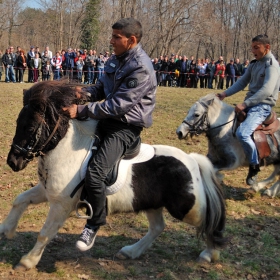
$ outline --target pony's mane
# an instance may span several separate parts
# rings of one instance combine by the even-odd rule
[[[24,92],[24,98],[23,100],[24,106],[28,104],[32,104],[36,106],[47,106],[51,103],[53,103],[57,109],[61,109],[63,107],[68,107],[72,104],[77,103],[75,104],[80,104],[82,100],[86,101],[86,94],[82,96],[81,100],[77,99],[75,92],[75,88],[78,84],[71,84],[66,80],[54,81],[44,81],[35,84],[29,89]]]
[[[215,99],[216,95],[213,93],[211,93],[199,99],[199,102],[206,104],[209,102],[207,101],[211,101]]]

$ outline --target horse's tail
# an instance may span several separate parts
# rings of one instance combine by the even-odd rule
[[[223,246],[227,241],[227,239],[223,238],[223,232],[225,227],[226,215],[225,204],[223,192],[222,188],[215,174],[215,171],[213,165],[207,157],[195,153],[191,153],[190,156],[194,158],[197,162],[199,166],[205,192],[207,205],[206,206],[204,217],[202,224],[198,229],[198,235],[207,238],[207,242],[213,243],[213,246]]]

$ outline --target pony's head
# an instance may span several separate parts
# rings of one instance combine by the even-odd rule
[[[214,102],[220,100],[216,96],[216,95],[212,93],[203,97],[193,104],[191,108],[189,110],[186,116],[181,125],[177,128],[176,132],[178,136],[179,139],[183,139],[190,135],[191,137],[195,135],[198,135],[206,131],[207,131],[209,123],[208,122],[208,112],[209,106],[213,105]]]
[[[17,121],[15,134],[7,160],[8,165],[15,171],[19,171],[25,168],[29,162],[35,157],[46,154],[49,151],[55,148],[58,143],[66,134],[69,124],[69,115],[68,117],[61,108],[68,107],[72,104],[80,104],[86,101],[86,92],[79,100],[76,96],[76,84],[70,84],[65,80],[63,81],[46,81],[34,84],[30,89],[24,91],[23,104],[24,106],[20,112]]]

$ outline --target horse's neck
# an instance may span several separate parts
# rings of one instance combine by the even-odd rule
[[[208,120],[209,118],[210,127],[212,127],[222,125],[230,121],[234,118],[234,108],[226,103],[218,100],[215,100],[212,105],[208,107]]]
[[[61,188],[61,185],[68,185],[70,181],[76,181],[72,184],[79,183],[80,177],[80,169],[94,139],[97,123],[97,121],[93,120],[85,121],[83,122],[75,120],[71,120],[69,123],[69,127],[65,136],[58,144],[55,149],[51,150],[43,157],[39,159],[38,171],[41,181],[46,181],[47,183],[52,185],[52,188]],[[47,180],[48,174],[51,174],[52,178]]]

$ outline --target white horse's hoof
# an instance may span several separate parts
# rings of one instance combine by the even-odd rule
[[[263,192],[263,196],[266,196],[270,198],[274,198],[273,197],[270,190],[268,189]]]
[[[120,250],[115,256],[117,258],[121,260],[125,260],[130,259],[129,256],[124,253]]]
[[[27,268],[23,265],[24,264],[18,263],[14,268],[15,271],[20,271],[21,272],[26,271],[29,269]]]
[[[209,260],[199,256],[196,260],[197,263],[201,264],[206,263],[210,263],[210,261]]]

